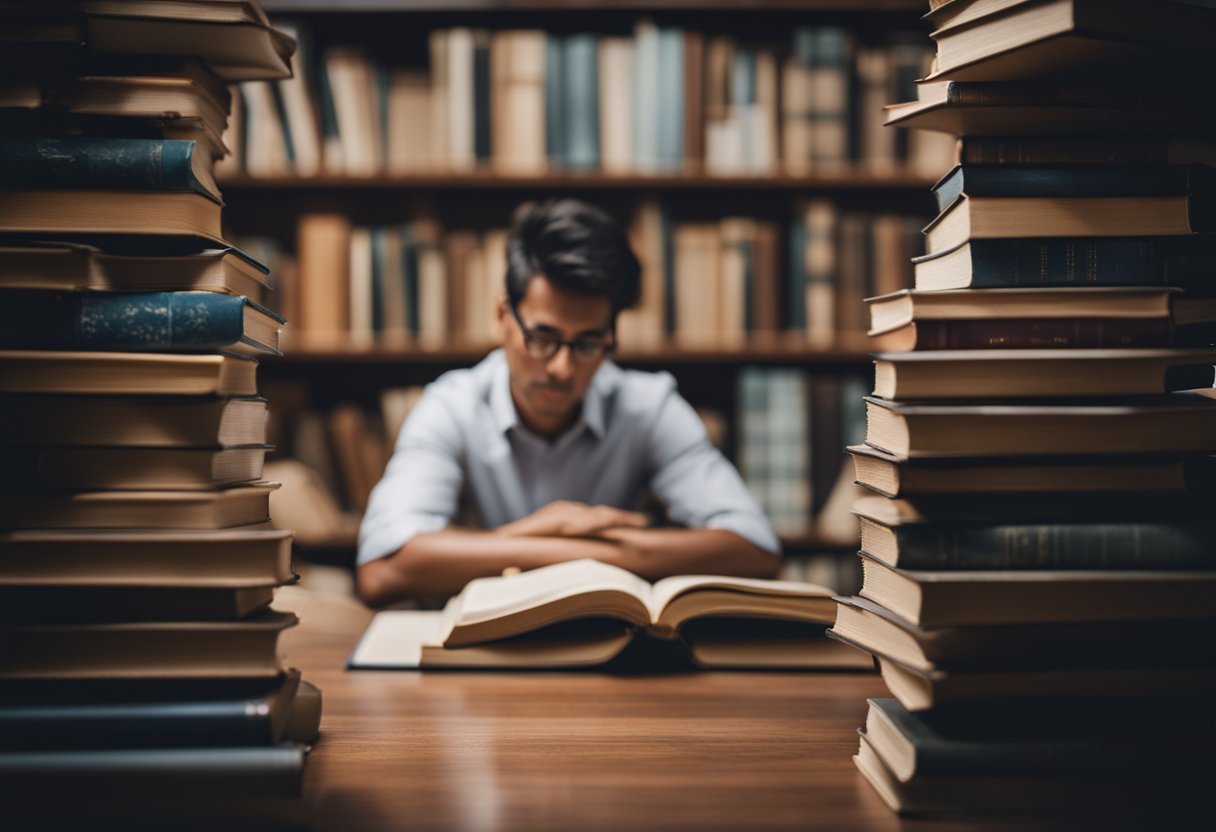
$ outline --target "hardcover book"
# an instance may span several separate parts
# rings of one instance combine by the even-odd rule
[[[22,393],[87,394],[256,396],[256,361],[234,356],[106,352],[34,351],[0,350],[0,393]]]
[[[960,289],[937,291],[905,290],[867,299],[870,315],[870,335],[879,335],[894,331],[909,324],[930,321],[954,321],[980,320],[1015,327],[1013,321],[1057,319],[1070,321],[1079,319],[1116,320],[1126,319],[1167,321],[1179,325],[1193,326],[1209,323],[1216,318],[1216,300],[1185,296],[1179,290],[1165,287],[1077,287],[1073,288]]]
[[[886,125],[942,132],[967,137],[1053,137],[1061,135],[1096,136],[1103,140],[1109,135],[1210,135],[1216,127],[1216,109],[1211,102],[1167,83],[1149,84],[1070,80],[1066,82],[973,82],[947,81],[919,84],[917,100],[886,106]]]
[[[849,445],[846,450],[852,456],[857,483],[886,497],[967,494],[1012,494],[1127,493],[1178,494],[1209,491],[1216,487],[1216,457],[1205,455],[1181,456],[1154,456],[1150,455],[1093,457],[1070,456],[1029,458],[983,456],[969,457],[910,457],[897,455],[865,445]]]
[[[7,680],[275,678],[283,672],[279,642],[281,633],[298,622],[295,614],[267,611],[255,616],[235,621],[136,622],[75,624],[71,623],[6,625],[2,630],[7,649],[0,657],[0,678]]]
[[[54,446],[94,446],[146,448],[232,448],[265,444],[268,413],[266,401],[260,397],[230,398],[206,396],[131,396],[0,394],[0,439],[3,443]]]
[[[212,531],[146,530],[50,530],[24,529],[0,533],[0,586],[67,586],[213,587],[222,588],[272,586],[290,582],[295,576],[291,569],[292,532],[259,527]]]
[[[269,522],[269,495],[279,487],[279,483],[264,482],[210,491],[100,491],[36,493],[30,491],[6,494],[0,502],[0,528],[118,529],[123,528],[156,529],[220,529]]]
[[[1002,500],[998,506],[991,501],[945,500],[943,515],[930,510],[922,514],[917,504],[875,496],[860,497],[852,509],[860,519],[862,552],[891,567],[914,570],[1057,569],[1202,569],[1216,567],[1210,544],[1216,525],[1200,518],[1203,503],[1180,501],[1174,496],[1156,502],[1138,494],[1130,499],[1101,501],[1069,500],[1056,496],[1049,500]]]
[[[1209,599],[1216,582],[1216,570],[1020,570],[918,571],[895,569],[863,554],[863,584],[860,594],[913,624],[927,628],[985,624],[1006,624],[1066,621],[1147,620],[1210,618],[1215,614]]]
[[[967,399],[972,398],[1013,399],[1060,397],[1151,396],[1177,391],[1213,387],[1216,382],[1216,350],[1160,349],[1119,349],[1021,350],[990,349],[879,353],[875,357],[875,397],[903,400]]]
[[[1045,404],[906,404],[867,396],[867,423],[866,444],[900,457],[968,457],[1131,454],[1216,453],[1216,401],[1202,396],[1180,393],[1133,401]]]
[[[167,352],[218,351],[250,357],[279,354],[279,335],[285,319],[248,298],[208,292],[109,293],[68,293],[13,291],[5,293],[0,312],[0,347],[7,349],[48,349]]]
[[[936,670],[978,670],[1057,669],[1216,666],[1216,619],[1141,621],[1107,620],[1100,621],[966,625],[930,628],[914,625],[884,607],[860,596],[837,597],[837,619],[829,633],[869,652],[883,656],[908,669],[926,672]]]
[[[263,302],[268,289],[266,267],[232,246],[208,247],[195,241],[166,245],[155,238],[116,239],[100,237],[89,243],[13,238],[0,244],[0,287],[7,289],[36,289],[68,291],[158,292],[181,291],[207,291],[242,296],[259,303]]]
[[[266,453],[270,446],[248,446],[224,448],[60,447],[10,446],[0,458],[0,492],[27,491],[34,489],[65,490],[88,490],[105,489],[138,491],[157,490],[180,491],[207,491],[240,484],[250,484],[261,479]]]
[[[1207,270],[1216,252],[1216,235],[1193,235],[1182,237],[1123,237],[995,239],[971,240],[954,249],[913,259],[916,290],[1026,288],[1092,286],[1174,286],[1200,294],[1211,293]]]
[[[1089,667],[1079,666],[1035,669],[1015,668],[992,668],[953,670],[914,670],[878,653],[877,658],[884,683],[902,706],[914,712],[947,711],[953,708],[971,708],[987,703],[1028,703],[1052,698],[1064,701],[1082,702],[1097,699],[1109,700],[1122,699],[1131,706],[1141,700],[1175,698],[1194,701],[1208,699],[1216,693],[1216,667],[1187,658],[1172,666],[1163,662]]]

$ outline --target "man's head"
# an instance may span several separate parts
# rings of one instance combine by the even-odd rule
[[[505,350],[510,371],[512,396],[526,426],[543,435],[554,435],[571,422],[596,371],[615,344],[615,322],[618,312],[635,304],[640,293],[640,266],[622,229],[604,211],[577,200],[568,199],[525,205],[518,210],[508,243],[505,294],[498,313],[505,326]]]

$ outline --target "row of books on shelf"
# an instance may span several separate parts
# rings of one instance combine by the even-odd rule
[[[634,247],[643,265],[643,297],[637,308],[622,313],[617,334],[625,350],[671,342],[690,348],[728,348],[744,344],[752,335],[791,332],[814,344],[831,345],[839,334],[865,331],[863,298],[900,290],[912,284],[911,252],[918,246],[919,221],[903,215],[841,211],[827,199],[799,202],[785,228],[777,221],[736,215],[713,221],[678,222],[654,200],[644,200],[630,224]],[[356,343],[491,344],[500,336],[495,310],[503,291],[507,230],[444,229],[429,217],[391,226],[361,227],[342,214],[305,214],[298,223],[295,257],[267,238],[245,238],[237,242],[269,263],[282,278],[275,300],[302,343],[339,339]]]
[[[368,175],[477,170],[522,175],[564,170],[615,173],[751,175],[800,174],[856,168],[876,172],[939,170],[952,152],[952,142],[939,136],[904,138],[882,128],[882,105],[893,98],[908,97],[926,68],[927,51],[915,37],[893,36],[882,44],[864,44],[849,30],[835,26],[796,27],[787,44],[743,42],[733,36],[641,22],[631,36],[459,27],[433,30],[429,36],[429,68],[391,64],[356,46],[329,45],[310,55],[312,37],[292,24],[303,45],[291,80],[243,84],[234,125],[225,140],[235,153],[224,170],[257,176]]]

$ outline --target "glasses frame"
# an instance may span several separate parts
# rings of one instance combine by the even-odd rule
[[[595,343],[596,352],[590,356],[581,351],[593,340],[586,337],[567,340],[546,334],[542,335],[526,325],[513,301],[508,301],[508,306],[524,337],[525,345],[529,355],[540,360],[550,360],[558,354],[563,347],[569,347],[571,358],[588,363],[605,357],[616,350],[615,319],[607,331],[608,339],[604,344]],[[535,351],[533,344],[545,345],[541,352]]]

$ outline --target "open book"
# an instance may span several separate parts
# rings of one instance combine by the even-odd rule
[[[577,560],[508,576],[475,579],[440,612],[386,611],[377,615],[350,658],[349,668],[546,668],[599,666],[619,657],[634,640],[646,638],[666,643],[671,655],[682,654],[692,665],[707,668],[870,668],[868,655],[825,638],[825,628],[835,621],[835,606],[828,589],[807,583],[714,576],[677,576],[650,583],[628,571],[593,560]]]

